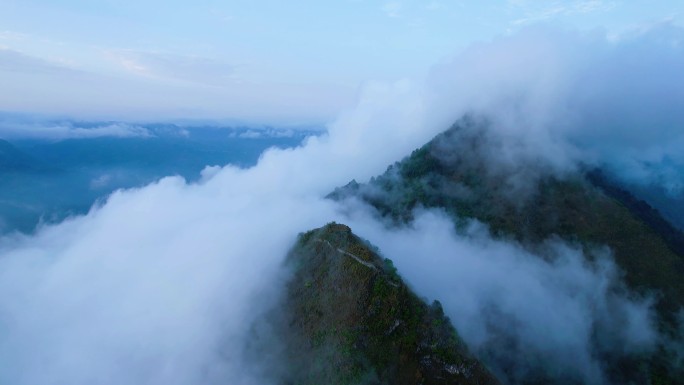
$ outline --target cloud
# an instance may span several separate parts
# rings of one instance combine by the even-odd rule
[[[425,9],[431,11],[436,11],[441,9],[445,6],[440,2],[436,1],[432,1],[425,6]]]
[[[602,0],[584,0],[564,2],[553,1],[539,2],[531,2],[523,0],[521,1],[514,0],[508,2],[509,5],[524,11],[527,16],[512,21],[512,25],[523,25],[536,23],[562,16],[580,15],[598,12],[606,12],[616,7],[615,2]]]
[[[297,133],[292,129],[249,129],[245,131],[238,133],[233,133],[230,135],[240,138],[253,139],[270,137],[271,138],[289,138],[293,137]]]
[[[375,85],[366,91],[356,110],[349,112],[330,128],[329,136],[311,137],[303,149],[267,151],[255,168],[244,170],[233,167],[207,170],[200,184],[187,184],[181,178],[171,177],[140,189],[115,192],[102,207],[96,207],[87,215],[42,228],[35,236],[6,235],[0,241],[0,382],[18,384],[68,383],[73,384],[190,384],[203,383],[268,384],[259,374],[259,362],[245,362],[242,354],[251,322],[260,316],[281,287],[280,263],[298,233],[341,217],[332,202],[321,198],[328,190],[354,176],[371,176],[431,134],[420,131],[410,85],[402,83],[395,85]],[[387,123],[384,129],[369,129],[380,122]],[[375,151],[381,145],[388,146],[387,151]]]
[[[214,86],[218,86],[233,82],[235,75],[235,65],[216,59],[197,56],[190,56],[156,52],[149,52],[129,50],[118,50],[116,51],[107,51],[106,56],[117,63],[128,72],[143,76],[160,79],[182,81]]]
[[[401,12],[403,8],[402,4],[399,2],[394,1],[396,2],[387,2],[382,5],[382,10],[388,18],[398,18],[402,17],[402,13]]]
[[[206,383],[265,384],[258,366],[268,363],[246,361],[242,354],[252,321],[261,317],[282,287],[281,261],[299,232],[334,221],[351,223],[355,231],[379,245],[421,294],[441,300],[466,341],[481,354],[497,354],[494,337],[519,339],[515,351],[586,379],[601,379],[601,366],[588,339],[593,330],[607,331],[599,351],[650,349],[653,339],[648,301],[620,292],[619,276],[607,253],[589,265],[573,247],[550,240],[545,261],[515,244],[493,240],[479,227],[457,236],[440,214],[425,213],[408,229],[391,231],[355,209],[320,198],[353,178],[366,180],[419,146],[468,111],[489,117],[494,130],[507,150],[509,163],[530,156],[556,170],[567,170],[580,161],[624,167],[666,154],[676,161],[682,158],[670,145],[680,138],[681,92],[679,29],[668,27],[615,41],[597,33],[588,35],[550,30],[531,30],[470,49],[437,67],[426,84],[404,80],[391,84],[369,83],[359,96],[358,105],[329,126],[328,135],[308,138],[302,148],[266,151],[253,169],[208,168],[197,185],[172,176],[144,188],[117,192],[87,215],[40,229],[34,236],[11,235],[0,238],[0,382],[16,384],[187,384]],[[99,132],[136,132],[134,127],[111,127]],[[493,318],[511,322],[505,328]]]
[[[113,123],[108,123],[92,127],[83,127],[71,122],[54,122],[56,123],[27,121],[19,119],[14,119],[10,118],[0,119],[0,137],[7,139],[43,139],[52,140],[75,139],[81,139],[103,137],[111,137],[126,138],[137,137],[142,138],[155,136],[147,128],[140,126],[121,122]]]
[[[430,300],[439,300],[464,340],[477,356],[487,359],[500,377],[514,383],[519,383],[531,369],[553,374],[553,378],[596,384],[604,383],[603,362],[597,357],[605,357],[606,353],[618,354],[647,352],[653,349],[657,340],[651,300],[634,298],[624,292],[618,271],[606,251],[597,251],[598,258],[590,264],[580,250],[557,240],[550,240],[543,246],[544,254],[537,255],[516,244],[490,238],[486,227],[474,221],[466,232],[457,234],[447,214],[437,211],[419,212],[411,227],[390,231],[360,214],[351,222],[353,227],[381,249],[384,255],[393,259],[395,266],[415,289]]]
[[[231,192],[222,193],[209,182],[203,189],[186,185],[179,178],[169,178],[142,190],[118,193],[101,209],[91,214],[45,230],[30,242],[19,239],[11,251],[4,250],[2,261],[3,303],[2,357],[2,382],[21,384],[69,383],[73,384],[98,383],[174,384],[215,383],[228,379],[237,384],[261,384],[249,374],[249,364],[240,360],[241,348],[246,339],[251,317],[258,315],[258,304],[267,305],[269,284],[277,288],[279,259],[291,242],[290,225],[308,227],[310,219],[271,222],[269,232],[263,232],[266,218],[253,217],[256,201],[248,202],[239,197],[239,203],[221,209],[208,201],[224,203],[231,200]],[[262,202],[274,217],[296,217],[297,205]],[[137,218],[134,225],[129,216]],[[10,299],[10,292],[18,296]]]
[[[110,184],[114,178],[112,174],[103,174],[91,179],[91,180],[89,184],[89,188],[93,190],[102,189],[107,188]]]
[[[4,30],[5,31],[0,31],[0,40],[13,41],[20,41],[25,40],[30,37],[30,36],[24,33],[22,33],[14,31]]]
[[[60,64],[38,58],[7,48],[0,47],[0,72],[4,71],[9,72],[36,73],[47,73],[54,74],[73,75],[79,73],[78,71],[71,69]]]
[[[340,106],[352,105],[356,90],[336,84],[289,82],[264,80],[240,83],[238,67],[222,61],[199,57],[125,52],[112,58],[120,69],[108,73],[90,72],[72,69],[61,64],[39,59],[10,50],[0,50],[0,82],[4,86],[0,97],[0,108],[6,111],[32,113],[39,111],[44,114],[76,116],[82,119],[135,120],[182,119],[224,119],[228,116],[243,121],[276,124],[313,123],[328,122],[340,112]]]
[[[573,168],[580,163],[608,168],[619,174],[621,178],[646,183],[682,184],[684,157],[679,149],[684,143],[684,113],[680,107],[684,101],[684,78],[679,70],[684,64],[683,30],[671,24],[664,23],[647,30],[623,35],[615,40],[601,32],[579,33],[541,27],[527,29],[518,34],[489,43],[476,45],[439,66],[432,72],[429,105],[435,124],[446,126],[464,113],[480,114],[490,120],[497,136],[504,139],[507,154],[506,161],[537,158],[560,172]]]

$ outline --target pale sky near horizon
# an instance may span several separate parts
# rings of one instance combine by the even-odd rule
[[[341,110],[352,105],[359,88],[368,81],[392,81],[423,76],[432,65],[478,41],[487,41],[537,23],[584,31],[598,30],[611,36],[664,21],[681,24],[684,5],[681,1],[613,0],[488,0],[480,1],[358,0],[228,1],[206,0],[187,1],[169,0],[0,0],[0,111],[67,115],[72,117],[164,120],[175,118],[238,119],[274,122],[316,122],[332,120]]]

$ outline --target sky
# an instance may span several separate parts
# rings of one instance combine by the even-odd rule
[[[160,120],[181,118],[230,119],[274,123],[318,123],[332,121],[340,112],[352,107],[361,89],[369,82],[419,78],[429,72],[433,64],[445,60],[477,42],[484,42],[511,34],[530,25],[544,23],[584,30],[599,30],[613,36],[665,21],[680,23],[684,4],[678,1],[540,0],[431,1],[417,0],[258,1],[174,0],[123,1],[113,0],[0,0],[0,111],[96,118]]]

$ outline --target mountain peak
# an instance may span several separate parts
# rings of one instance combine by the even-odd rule
[[[439,209],[448,215],[457,229],[465,229],[473,220],[485,224],[494,240],[510,240],[536,253],[547,240],[557,239],[581,249],[588,263],[596,257],[595,250],[608,250],[619,270],[626,287],[636,295],[653,296],[657,314],[659,331],[667,338],[676,338],[679,313],[684,305],[684,255],[682,247],[682,234],[664,221],[655,210],[635,200],[628,192],[609,186],[581,169],[559,173],[546,164],[535,165],[532,158],[520,163],[497,159],[497,139],[488,137],[488,122],[465,118],[402,160],[390,166],[385,173],[363,184],[352,183],[334,190],[328,197],[337,200],[355,197],[371,206],[378,216],[391,220],[397,226],[403,226],[413,221],[416,208]],[[657,378],[677,357],[661,351],[642,363],[645,370],[637,369],[638,365],[624,364],[629,358],[614,354],[605,359],[613,383],[641,383],[648,377]],[[507,364],[489,362],[499,373]],[[682,378],[678,373],[668,378]],[[549,257],[540,251],[540,258]]]
[[[402,280],[390,260],[381,258],[376,248],[354,234],[347,225],[331,223],[323,227],[302,234],[288,256],[287,262],[293,271],[283,309],[285,315],[286,341],[290,371],[288,383],[307,384],[463,384],[497,384],[498,382],[483,365],[471,356],[443,311],[439,301],[427,306]]]

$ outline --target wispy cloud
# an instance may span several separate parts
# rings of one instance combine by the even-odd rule
[[[28,35],[26,34],[14,31],[4,30],[5,31],[0,31],[0,40],[18,41],[27,39]]]
[[[198,56],[182,55],[159,52],[152,52],[129,50],[107,50],[104,55],[110,60],[118,64],[121,68],[130,73],[159,79],[180,81],[215,86],[225,85],[229,81],[234,80],[235,65],[221,60]]]
[[[63,63],[46,60],[28,55],[18,51],[2,46],[0,46],[0,71],[5,72],[41,73],[76,73],[78,71],[63,65]]]
[[[608,11],[616,7],[616,3],[612,1],[598,0],[579,0],[567,2],[568,1],[556,1],[540,3],[541,2],[532,2],[525,0],[509,0],[507,5],[524,11],[526,16],[513,20],[511,24],[518,25],[523,25],[546,20],[552,19],[557,17]]]
[[[387,2],[382,5],[382,10],[385,14],[387,17],[394,18],[398,18],[402,17],[402,13],[401,12],[403,7],[401,3],[399,2]]]
[[[142,138],[152,137],[155,135],[144,127],[136,125],[124,123],[107,123],[93,127],[82,127],[71,122],[43,122],[23,121],[14,119],[0,118],[0,137],[12,139],[47,139],[51,140],[80,139],[106,137],[129,138],[135,137]]]
[[[436,1],[432,1],[425,6],[426,9],[431,11],[435,11],[443,8],[444,5],[440,2]]]
[[[222,23],[229,23],[234,21],[234,17],[232,14],[228,13],[223,10],[216,8],[218,9],[212,9],[209,11],[214,20],[217,20]]]

